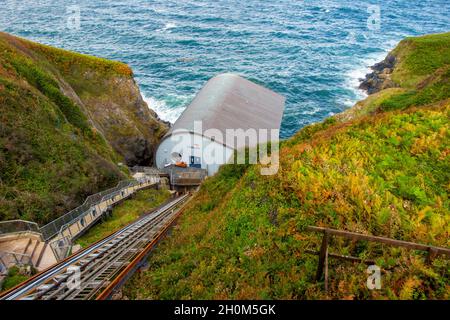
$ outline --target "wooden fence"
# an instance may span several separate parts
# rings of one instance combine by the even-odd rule
[[[450,249],[446,248],[410,242],[383,237],[368,235],[352,232],[328,228],[312,226],[308,226],[306,230],[313,232],[323,233],[322,242],[319,252],[308,250],[305,252],[319,255],[319,259],[318,266],[315,277],[316,281],[320,281],[324,275],[325,287],[325,291],[328,292],[328,258],[334,258],[357,262],[363,262],[369,264],[376,264],[371,260],[363,260],[357,257],[341,255],[332,253],[329,253],[329,243],[332,236],[341,237],[352,240],[363,240],[385,244],[396,247],[403,247],[412,250],[416,250],[428,252],[427,261],[430,264],[434,258],[439,255],[445,255],[446,257],[450,257]]]

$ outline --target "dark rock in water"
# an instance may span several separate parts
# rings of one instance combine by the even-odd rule
[[[373,72],[366,75],[365,79],[361,79],[360,89],[367,91],[368,94],[372,94],[387,88],[396,87],[397,85],[392,81],[390,76],[395,66],[396,62],[396,57],[388,53],[388,56],[382,61],[372,66],[371,68]]]

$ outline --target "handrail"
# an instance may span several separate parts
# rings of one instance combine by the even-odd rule
[[[149,174],[157,175],[162,173],[162,171],[158,169],[153,167],[139,166],[136,165],[136,166],[130,168],[131,171],[134,172],[148,173]]]
[[[5,234],[17,234],[25,232],[34,232],[40,235],[46,241],[59,233],[64,226],[81,216],[85,213],[90,211],[92,207],[102,202],[112,198],[120,193],[123,189],[135,186],[138,186],[151,180],[147,176],[142,179],[136,180],[132,179],[120,181],[116,186],[89,196],[85,200],[81,205],[41,227],[39,227],[37,223],[23,220],[12,220],[0,222],[0,235]]]
[[[32,256],[28,254],[24,254],[16,252],[15,252],[4,251],[0,252],[0,263],[3,267],[4,268],[0,268],[0,271],[4,272],[8,270],[8,267],[12,264],[5,261],[5,257],[8,256],[12,256],[13,260],[13,264],[20,265],[31,265],[32,263]],[[24,260],[25,257],[25,262]]]
[[[106,195],[97,203],[81,214],[73,220],[67,223],[62,226],[57,234],[53,238],[55,239],[50,242],[50,246],[58,260],[61,260],[65,258],[69,252],[73,239],[78,235],[72,235],[72,232],[69,231],[70,236],[64,235],[65,231],[71,228],[76,223],[90,214],[95,206],[100,205],[105,202],[112,199],[115,204],[114,197],[121,194],[124,190],[131,187],[140,186],[144,185],[151,182],[151,179],[142,179],[138,181],[135,184],[129,185],[112,193]],[[98,215],[99,218],[102,215]],[[121,199],[117,200],[120,201]]]
[[[386,244],[392,246],[398,247],[402,247],[406,248],[410,250],[416,250],[425,251],[435,255],[441,254],[450,257],[450,249],[447,248],[406,241],[400,240],[384,237],[369,235],[347,231],[322,227],[312,226],[308,226],[307,229],[309,231],[325,233],[332,235],[343,237],[348,239],[357,240],[364,240]]]
[[[48,240],[58,234],[64,227],[80,217],[87,212],[89,212],[93,206],[105,201],[120,193],[123,189],[134,186],[140,185],[144,181],[132,180],[125,180],[119,182],[116,187],[108,189],[87,197],[83,204],[77,207],[72,210],[40,228],[41,233],[42,233],[45,240]],[[149,180],[145,180],[146,182]]]
[[[96,205],[100,204],[113,198],[117,195],[119,195],[123,190],[141,183],[143,182],[139,182],[136,184],[134,184],[126,186],[112,193],[108,194],[103,197],[96,203],[89,207],[89,208],[74,219],[68,222],[61,226],[59,233],[62,234],[66,228],[67,228],[71,225],[76,221],[81,219],[87,214],[91,212],[92,208]],[[149,182],[148,180],[144,182],[142,183],[145,183]]]
[[[31,231],[32,232],[39,232],[39,228],[38,224],[33,222],[22,220],[7,220],[9,221],[4,221],[0,222],[0,235],[5,234],[11,234]]]

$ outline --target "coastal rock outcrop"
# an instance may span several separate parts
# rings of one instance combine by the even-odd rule
[[[368,94],[372,94],[388,88],[397,87],[397,86],[391,79],[391,75],[394,69],[396,62],[396,56],[389,54],[384,60],[372,66],[371,69],[374,71],[366,75],[365,79],[361,79],[360,89],[367,91]]]

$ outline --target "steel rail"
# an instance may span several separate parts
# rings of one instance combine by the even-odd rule
[[[25,282],[21,285],[19,284],[18,288],[13,288],[12,292],[8,291],[4,295],[0,297],[3,300],[12,300],[16,299],[44,282],[53,276],[57,273],[65,269],[69,266],[73,264],[80,259],[78,255],[75,254],[66,259],[59,263],[40,273],[28,281]],[[107,238],[100,241],[82,252],[83,256],[88,254],[95,250],[99,246],[107,242],[115,236],[124,232],[126,229],[122,229]]]
[[[118,250],[112,250],[112,252],[108,252],[108,254],[103,253],[102,257],[100,257],[99,261],[95,261],[95,258],[82,265],[83,269],[82,277],[80,279],[80,283],[87,283],[90,279],[96,273],[100,272],[104,269],[101,268],[107,267],[115,259],[117,254],[116,251]],[[68,287],[62,286],[54,292],[48,295],[46,295],[46,299],[51,299],[53,298],[62,299],[66,298],[70,294],[75,291],[74,289],[70,290],[66,290],[69,292],[64,292]],[[119,249],[124,249],[118,253],[125,253],[128,251],[125,249],[122,247],[127,247],[131,244],[128,242],[124,242],[120,245]],[[139,235],[143,232],[139,233]]]
[[[144,250],[139,253],[121,272],[96,298],[96,300],[104,300],[108,299],[115,289],[122,281],[126,280],[127,277],[138,264],[141,261],[146,257],[154,246],[158,243],[168,230],[179,217],[182,214],[183,210],[181,210],[172,217],[170,222],[166,224],[164,228],[144,249]]]
[[[163,213],[155,218],[156,221],[147,222],[142,226],[136,229],[135,232],[131,233],[125,237],[129,239],[123,239],[121,245],[106,254],[97,261],[92,266],[88,266],[88,273],[81,278],[81,283],[85,283],[82,287],[76,290],[71,290],[60,298],[77,299],[83,290],[89,289],[90,282],[91,283],[106,273],[104,272],[111,268],[108,277],[108,279],[114,276],[135,254],[135,252],[138,252],[144,245],[138,246],[144,240],[148,241],[150,240],[142,237],[160,224],[171,212],[167,211],[166,213]],[[89,298],[95,295],[96,291],[100,290],[105,280],[100,279],[96,290],[92,289],[89,295],[84,294]],[[125,255],[129,255],[128,259]],[[112,269],[111,264],[113,265]]]
[[[60,266],[55,270],[50,270],[50,275],[46,277],[39,281],[38,285],[43,283],[48,278],[50,278],[63,269],[76,262],[75,260],[79,260],[93,252],[104,244],[110,241],[111,239],[119,237],[131,228],[132,228],[142,220],[146,218],[143,218],[128,226],[118,232],[113,234],[109,237],[88,248],[79,255],[73,259],[68,259],[68,261]],[[162,212],[166,210],[178,202],[178,200],[169,204],[162,208],[157,212],[150,216],[150,218],[154,218],[157,214]],[[66,279],[62,279],[56,282],[57,285],[60,285],[60,282],[62,282]],[[36,280],[32,285],[36,286]],[[30,288],[24,288],[22,291],[29,289]],[[23,292],[19,292],[19,294],[23,294]],[[45,294],[45,292],[42,293]],[[50,289],[52,288],[47,288]]]
[[[109,266],[116,264],[116,271],[112,270],[108,277],[113,277],[123,269],[137,255],[146,248],[145,241],[150,242],[156,237],[158,237],[158,231],[167,227],[167,221],[173,222],[170,218],[178,207],[186,202],[188,195],[184,195],[132,223],[120,230],[95,243],[89,247],[69,257],[3,294],[0,299],[4,300],[23,299],[41,299],[76,298],[77,293],[81,293],[95,276],[101,276],[103,271],[107,270]],[[81,282],[86,281],[82,290],[65,290],[67,280],[71,275],[66,272],[70,266],[78,266],[82,272]],[[88,298],[95,296],[102,287],[109,284],[110,278],[100,281],[97,288],[91,288],[92,294],[85,295]],[[153,238],[144,237],[149,233]],[[89,269],[93,272],[88,273]]]

